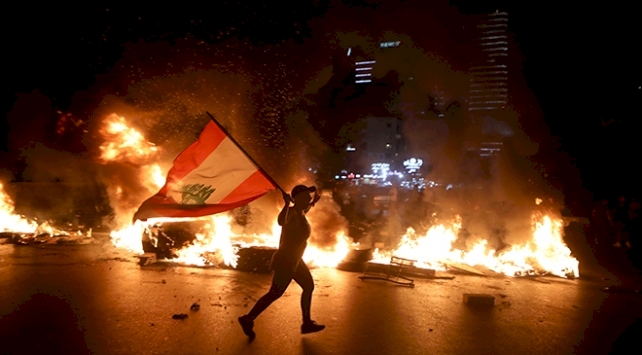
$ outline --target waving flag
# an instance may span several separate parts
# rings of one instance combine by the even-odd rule
[[[224,212],[244,205],[262,196],[278,187],[247,155],[223,129],[212,119],[200,134],[199,139],[178,155],[169,171],[165,184],[158,193],[142,203],[134,216],[134,220],[144,220],[157,217],[197,217]]]

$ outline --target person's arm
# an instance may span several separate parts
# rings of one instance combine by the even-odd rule
[[[285,223],[290,205],[292,199],[291,198],[289,194],[285,193],[283,193],[283,198],[285,203],[283,208],[281,212],[279,213],[277,221],[280,226],[283,226]]]

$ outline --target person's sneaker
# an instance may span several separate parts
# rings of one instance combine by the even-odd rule
[[[322,325],[318,324],[314,321],[310,321],[302,324],[301,328],[301,332],[302,334],[306,334],[320,331],[324,329],[326,325]]]
[[[254,321],[247,315],[245,315],[238,318],[238,321],[241,326],[243,331],[245,335],[252,339],[255,337],[255,332],[253,331]]]
[[[621,247],[621,243],[619,241],[617,242],[612,246],[617,247]]]

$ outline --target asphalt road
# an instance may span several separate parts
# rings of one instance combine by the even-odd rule
[[[236,322],[269,287],[270,276],[223,269],[190,267],[162,264],[140,267],[132,255],[115,250],[108,243],[76,246],[22,246],[0,243],[0,354],[573,354],[627,353],[620,346],[636,343],[641,334],[642,295],[630,291],[640,285],[639,276],[630,269],[613,274],[599,267],[583,270],[586,275],[574,280],[547,277],[529,278],[487,277],[456,275],[454,280],[415,279],[416,288],[403,287],[385,281],[359,280],[359,274],[332,269],[313,269],[316,287],[313,299],[312,317],[328,327],[320,333],[300,335],[299,287],[295,284],[256,321],[257,338],[250,344]],[[495,296],[495,307],[473,308],[463,302],[463,293],[483,293]],[[602,287],[620,285],[621,292],[603,292]],[[187,320],[175,320],[172,315],[186,313]],[[201,305],[198,311],[189,310],[194,301]],[[613,260],[623,260],[615,254]],[[628,353],[639,353],[638,348]]]

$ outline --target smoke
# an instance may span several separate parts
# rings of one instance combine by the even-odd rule
[[[348,229],[348,221],[340,214],[340,207],[330,198],[326,197],[322,197],[310,211],[309,214],[311,222],[313,225],[313,233],[310,239],[313,244],[323,247],[334,246],[337,242],[336,237],[339,232],[346,232]]]
[[[142,165],[152,162],[98,164],[97,158],[104,139],[99,132],[106,116],[115,113],[122,116],[161,150],[155,159],[166,172],[177,154],[194,141],[209,119],[204,111],[209,111],[287,192],[296,184],[317,185],[316,176],[333,173],[331,168],[341,162],[336,148],[360,128],[355,123],[361,114],[403,117],[408,154],[422,158],[432,169],[428,178],[440,182],[478,186],[462,199],[455,190],[437,189],[435,202],[446,218],[457,214],[468,217],[467,230],[475,237],[481,236],[498,245],[529,234],[521,232],[529,225],[535,197],[553,197],[558,204],[563,203],[563,194],[546,180],[547,167],[565,160],[554,154],[557,144],[552,141],[536,100],[520,75],[510,79],[510,103],[499,116],[472,123],[468,118],[465,103],[470,77],[466,74],[471,44],[462,38],[460,27],[466,18],[444,2],[429,4],[410,2],[357,7],[332,2],[326,14],[307,23],[312,35],[301,42],[291,40],[265,46],[242,38],[217,41],[191,36],[170,41],[142,41],[125,43],[122,57],[87,90],[75,93],[68,111],[81,123],[74,131],[73,146],[56,142],[54,133],[60,116],[45,96],[37,92],[19,98],[9,118],[11,133],[9,142],[14,166],[20,162],[29,166],[13,171],[42,180],[88,181],[107,186],[111,206],[118,215],[125,215],[153,193],[141,179]],[[381,83],[364,97],[341,83],[346,80],[340,67],[348,48],[360,46],[365,54],[373,52],[380,40],[401,40],[405,49],[382,56],[373,70],[373,79]],[[280,193],[274,192],[235,213],[245,233],[269,231],[282,204]],[[310,213],[315,229],[314,241],[326,245],[347,222],[335,203],[324,197]],[[485,167],[465,153],[465,142],[477,143],[489,132],[505,137],[503,157]],[[512,46],[515,69],[519,72],[522,60],[516,46]]]
[[[317,133],[307,122],[306,95],[313,94],[329,79],[328,62],[315,55],[318,42],[305,45],[287,43],[282,45],[257,47],[246,41],[234,39],[214,45],[190,37],[174,44],[141,42],[128,44],[124,54],[109,73],[99,77],[95,86],[86,92],[79,93],[78,105],[69,109],[80,111],[90,98],[98,101],[90,116],[89,133],[84,140],[92,157],[100,154],[98,147],[105,141],[100,132],[105,117],[113,113],[123,116],[131,126],[142,132],[145,137],[159,147],[160,154],[149,162],[108,163],[100,166],[98,177],[108,187],[111,204],[117,215],[127,215],[153,193],[144,187],[141,166],[159,161],[166,172],[176,155],[195,140],[209,119],[205,111],[211,112],[217,119],[266,171],[287,191],[296,184],[317,185],[313,172],[319,170],[319,163],[328,149]],[[273,193],[234,213],[239,221],[241,232],[250,234],[270,231],[282,203],[280,194]],[[334,220],[343,219],[335,207]]]

